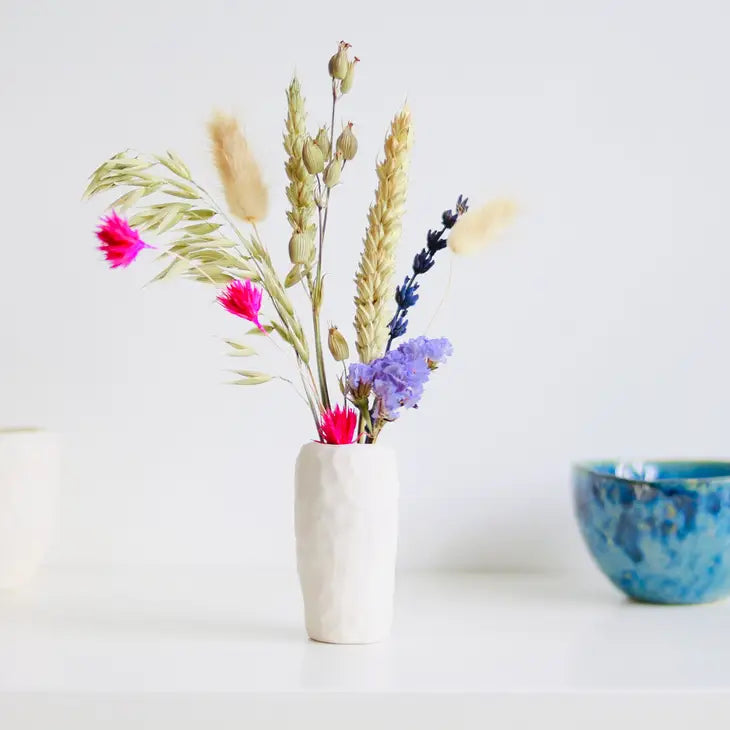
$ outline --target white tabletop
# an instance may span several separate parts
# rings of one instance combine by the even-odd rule
[[[32,727],[23,711],[69,696],[92,707],[108,694],[131,700],[163,702],[159,693],[183,693],[169,706],[189,718],[194,710],[182,711],[196,697],[205,698],[206,706],[222,708],[237,698],[282,709],[281,695],[291,695],[317,713],[317,701],[327,696],[329,708],[365,700],[393,702],[417,693],[423,702],[408,704],[423,711],[422,723],[435,717],[437,698],[454,704],[458,692],[472,695],[453,706],[465,708],[473,701],[476,713],[530,696],[533,708],[565,693],[582,697],[581,707],[589,708],[586,698],[630,696],[638,692],[668,691],[678,708],[690,708],[676,697],[692,699],[695,691],[715,691],[714,701],[729,709],[725,692],[730,690],[730,602],[693,607],[646,606],[627,601],[598,575],[581,579],[540,575],[408,574],[399,576],[395,626],[391,641],[371,646],[330,646],[307,641],[302,624],[300,599],[295,574],[198,567],[47,571],[23,594],[0,594],[0,709],[14,707],[18,727]],[[670,707],[666,695],[656,696],[656,706]]]

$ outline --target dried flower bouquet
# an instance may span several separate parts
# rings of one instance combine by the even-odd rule
[[[101,251],[112,268],[129,266],[143,250],[159,247],[164,267],[153,280],[181,276],[217,287],[217,301],[230,313],[253,324],[245,339],[227,340],[232,356],[254,357],[253,336],[280,338],[293,352],[299,380],[249,369],[236,370],[236,385],[258,385],[279,377],[294,386],[310,408],[318,440],[327,444],[374,443],[386,424],[397,419],[403,410],[417,406],[430,375],[453,352],[449,340],[420,337],[393,346],[408,330],[408,311],[419,300],[419,278],[434,266],[437,253],[448,246],[457,255],[480,247],[510,221],[514,211],[510,201],[496,200],[472,212],[461,195],[454,208],[443,213],[439,227],[426,233],[426,246],[414,256],[411,272],[394,288],[395,255],[401,236],[401,222],[405,206],[412,132],[411,115],[407,107],[395,114],[385,140],[383,158],[377,165],[377,189],[368,213],[363,249],[355,278],[354,323],[358,361],[350,363],[350,347],[341,332],[332,325],[325,342],[334,361],[343,405],[336,404],[327,372],[322,317],[325,242],[333,192],[359,148],[351,121],[335,136],[337,105],[352,88],[358,59],[350,57],[350,44],[340,42],[328,65],[332,96],[330,124],[310,131],[299,81],[294,77],[286,92],[287,114],[283,141],[286,157],[290,271],[280,278],[257,225],[268,216],[269,196],[256,159],[235,118],[217,113],[208,125],[213,154],[225,196],[225,206],[197,182],[184,162],[172,152],[159,156],[127,150],[111,157],[93,172],[85,196],[122,189],[96,231]],[[288,293],[293,286],[302,286],[309,301],[312,343]],[[156,247],[142,239],[150,234],[158,236]],[[242,231],[234,217],[247,225]]]

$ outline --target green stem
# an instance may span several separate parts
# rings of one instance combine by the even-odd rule
[[[312,316],[315,344],[316,359],[322,403],[327,410],[331,409],[331,404],[328,389],[325,363],[322,343],[320,315],[321,311],[323,247],[329,207],[330,190],[328,187],[326,198],[324,215],[322,219],[321,207],[319,211],[319,240],[316,275],[313,284],[310,278],[309,285],[312,303]],[[333,158],[334,148],[334,125],[337,96],[335,80],[332,84],[332,104],[330,138],[330,162]],[[321,188],[319,178],[317,180],[321,199]]]
[[[366,404],[364,408],[363,413],[365,421],[365,429],[364,434],[365,436],[364,443],[371,443],[375,440],[372,435],[374,430],[371,418],[370,413]],[[367,435],[369,430],[370,436]]]
[[[307,384],[303,371],[299,368],[299,372],[306,395],[308,404],[314,421],[317,434],[320,435],[320,417]],[[309,371],[310,378],[312,381],[312,386],[314,386],[313,378],[308,363],[306,366]],[[314,389],[316,395],[316,386]]]
[[[321,285],[317,284],[320,279],[319,274],[315,283],[311,282],[311,274],[308,273],[310,291],[312,292],[312,316],[315,344],[316,359],[321,398],[324,409],[329,410],[331,407],[327,384],[324,357],[322,344],[321,331],[320,313],[321,305]]]
[[[359,403],[352,403],[359,408],[358,429],[358,443],[369,443],[368,438],[368,428],[372,434],[372,428],[373,428],[368,406],[368,402],[367,399]]]
[[[321,395],[324,407],[328,410],[331,408],[326,378],[324,356],[321,341],[321,327],[319,313],[319,307],[313,314],[314,331],[316,343],[316,355],[318,372],[319,374]]]
[[[305,404],[310,405],[307,398],[301,393],[295,384],[292,380],[284,376],[278,375],[274,375],[273,378],[284,382],[289,384],[292,388],[296,394]]]

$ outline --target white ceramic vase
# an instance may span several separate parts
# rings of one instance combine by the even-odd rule
[[[0,430],[0,589],[10,589],[20,587],[33,577],[45,556],[56,522],[58,495],[59,457],[57,440],[54,435],[40,430],[28,429]]]
[[[302,447],[296,464],[295,483],[295,522],[298,570],[304,602],[306,629],[309,637],[317,641],[340,644],[374,643],[385,639],[389,634],[392,622],[398,526],[398,495],[399,487],[396,456],[392,449],[381,445],[329,445],[309,443]]]

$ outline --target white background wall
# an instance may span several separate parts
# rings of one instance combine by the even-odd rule
[[[273,213],[263,232],[282,267],[287,264],[282,132],[285,87],[294,68],[302,76],[313,126],[328,116],[326,61],[340,37],[349,40],[362,61],[353,93],[342,103],[342,121],[354,120],[361,150],[334,199],[327,264],[330,275],[325,315],[350,335],[352,279],[375,181],[373,167],[389,118],[407,96],[413,112],[416,136],[400,270],[404,273],[426,230],[461,191],[477,202],[505,193],[520,200],[523,215],[509,237],[477,259],[455,261],[451,295],[430,333],[450,335],[457,354],[432,380],[420,411],[410,413],[386,434],[400,452],[403,490],[402,565],[585,570],[588,563],[574,529],[569,496],[569,461],[590,456],[727,456],[730,354],[727,215],[730,109],[727,99],[728,11],[725,3],[616,0],[409,2],[191,2],[0,0],[0,232],[0,422],[5,425],[38,424],[60,431],[65,441],[63,523],[51,560],[58,562],[292,564],[291,469],[297,449],[311,434],[306,412],[282,384],[249,389],[227,387],[221,337],[239,334],[241,326],[213,304],[212,291],[182,282],[142,289],[155,270],[149,256],[127,271],[107,271],[91,236],[103,201],[79,202],[88,173],[107,156],[127,146],[153,151],[175,148],[203,181],[215,186],[203,124],[215,105],[239,112],[273,187]],[[427,324],[447,283],[447,254],[425,280],[411,323],[414,335]]]

